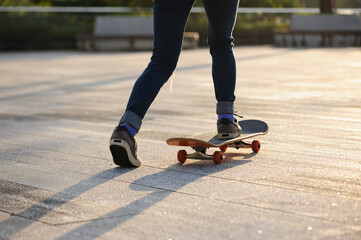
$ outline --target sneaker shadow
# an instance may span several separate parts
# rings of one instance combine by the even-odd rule
[[[249,163],[252,160],[229,160],[232,158],[242,156],[246,159],[251,158],[254,154],[249,155],[245,154],[236,154],[230,153],[225,155],[225,161],[219,165],[214,165],[212,161],[195,161],[183,165],[179,163],[170,166],[160,171],[140,178],[134,181],[130,184],[129,188],[135,191],[145,191],[145,187],[153,188],[154,191],[126,205],[96,219],[90,221],[81,226],[78,227],[63,235],[59,239],[72,239],[84,234],[93,238],[97,238],[118,227],[165,199],[173,193],[178,192],[178,190],[199,179],[219,172]],[[155,170],[160,168],[149,168]]]

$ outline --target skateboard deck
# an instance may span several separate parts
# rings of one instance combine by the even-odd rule
[[[177,138],[171,138],[166,141],[168,145],[177,146],[187,146],[192,148],[196,151],[191,154],[187,154],[186,150],[180,150],[177,157],[179,162],[184,163],[187,158],[194,159],[206,159],[213,160],[215,164],[221,163],[223,158],[222,152],[226,151],[227,147],[240,148],[252,148],[253,152],[258,152],[261,146],[259,141],[254,139],[252,143],[247,143],[243,141],[243,140],[257,136],[264,135],[268,133],[268,126],[265,122],[258,120],[245,120],[237,122],[242,127],[242,132],[240,136],[235,138],[229,139],[218,139],[216,132],[207,133],[189,138],[185,138],[181,137]],[[205,154],[208,148],[218,148],[222,151],[217,151],[212,155]]]

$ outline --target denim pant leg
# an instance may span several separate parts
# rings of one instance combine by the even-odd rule
[[[236,65],[233,53],[233,43],[234,39],[232,35],[236,19],[239,0],[203,0],[208,19],[208,43],[210,47],[210,52],[212,56],[212,74],[217,102],[217,114],[234,113],[233,104],[236,98],[234,94],[236,82]]]
[[[139,131],[143,119],[148,109],[158,93],[160,89],[172,74],[176,67],[182,46],[183,35],[187,19],[194,2],[194,0],[154,0],[154,45],[152,57],[148,66],[137,80],[134,86],[124,115],[120,122],[127,122]]]

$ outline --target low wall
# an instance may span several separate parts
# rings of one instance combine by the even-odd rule
[[[361,20],[359,15],[316,15],[312,16],[292,16],[291,21],[291,25],[289,30],[276,30],[274,36],[274,41],[276,46],[285,47],[338,47],[361,46]]]
[[[105,16],[101,16],[96,18],[94,30],[92,35],[81,35],[77,36],[77,45],[79,50],[86,51],[125,51],[132,50],[130,51],[153,50],[153,17],[137,17],[119,16],[115,17]],[[183,45],[183,49],[197,48],[199,44],[199,34],[195,32],[187,32],[184,34]]]

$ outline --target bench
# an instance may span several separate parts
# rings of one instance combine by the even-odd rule
[[[77,36],[77,41],[78,49],[85,51],[111,51],[152,50],[153,46],[153,17],[116,16],[99,16],[96,18],[94,30],[92,35],[81,35]],[[184,34],[183,47],[184,49],[191,48],[197,48],[199,41],[199,34],[195,32],[188,32]]]
[[[361,46],[361,20],[359,15],[331,15],[323,14],[321,15],[299,16],[292,16],[290,28],[289,30],[275,30],[274,35],[274,41],[276,46],[285,47],[338,47]]]

